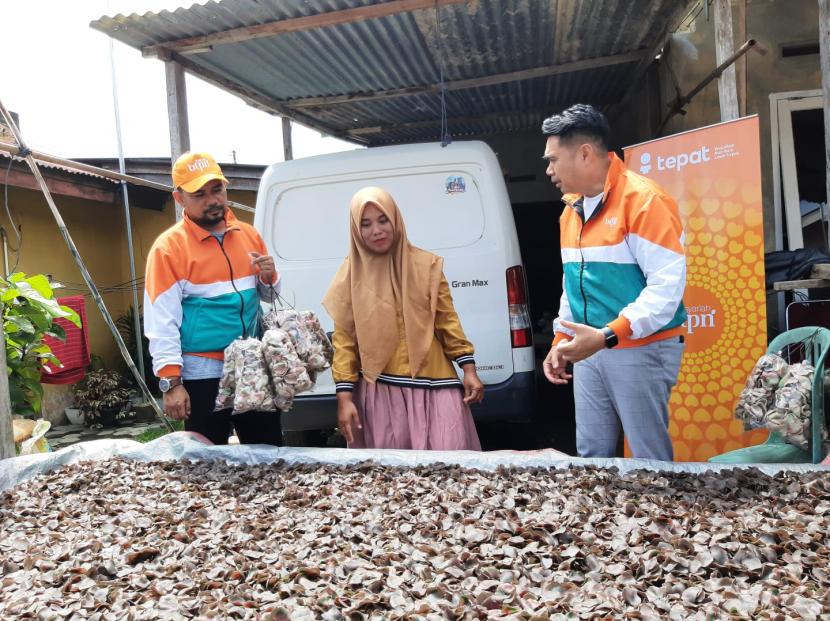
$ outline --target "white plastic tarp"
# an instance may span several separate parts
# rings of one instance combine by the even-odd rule
[[[411,467],[440,463],[453,464],[464,467],[491,471],[501,467],[528,467],[561,468],[595,466],[604,468],[615,467],[623,473],[640,469],[695,473],[735,468],[735,466],[704,463],[669,463],[660,461],[616,458],[610,459],[571,457],[552,449],[536,451],[499,451],[485,452],[463,451],[410,451],[406,450],[276,447],[265,445],[240,445],[218,446],[208,445],[199,440],[200,436],[186,432],[175,432],[145,444],[123,439],[98,440],[76,444],[54,452],[23,456],[0,461],[0,490],[8,489],[37,475],[57,469],[64,465],[87,460],[103,460],[116,457],[146,461],[189,460],[223,460],[232,464],[254,464],[271,463],[281,459],[290,464],[311,463],[346,465],[367,461],[388,466]],[[770,475],[783,470],[795,472],[830,471],[830,467],[806,464],[765,464],[740,466],[757,468]]]

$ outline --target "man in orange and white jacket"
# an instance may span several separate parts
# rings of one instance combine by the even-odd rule
[[[609,148],[609,125],[604,116],[590,105],[578,104],[543,121],[543,134],[547,136],[544,158],[548,163],[547,174],[562,193],[566,206],[560,219],[563,289],[558,317],[554,322],[555,339],[542,367],[549,382],[563,384],[573,377],[576,416],[577,452],[584,457],[614,457],[621,427],[635,457],[672,461],[674,455],[668,431],[668,401],[677,377],[684,348],[685,309],[683,299],[686,278],[685,237],[676,201],[651,180],[630,171]],[[567,362],[573,362],[573,376],[567,371]]]
[[[149,253],[145,275],[144,327],[153,361],[153,368],[164,396],[164,410],[169,417],[185,421],[185,429],[203,434],[215,444],[226,444],[232,424],[241,443],[263,443],[281,445],[280,412],[248,412],[231,416],[231,410],[213,411],[223,369],[224,349],[236,338],[258,336],[260,300],[269,301],[279,292],[280,280],[273,258],[268,255],[264,241],[253,227],[237,220],[227,205],[227,181],[215,160],[207,153],[185,153],[175,162],[172,172],[175,201],[183,207],[183,218],[157,238]]]

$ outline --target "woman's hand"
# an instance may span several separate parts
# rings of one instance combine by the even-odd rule
[[[474,363],[469,363],[462,366],[464,373],[463,381],[465,396],[463,400],[465,404],[469,405],[481,402],[484,396],[484,387],[477,374]]]
[[[338,427],[340,431],[346,439],[348,446],[354,442],[354,429],[362,429],[357,408],[353,401],[351,392],[344,391],[337,394],[338,412],[337,410]]]

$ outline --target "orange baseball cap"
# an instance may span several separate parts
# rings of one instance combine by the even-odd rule
[[[196,153],[186,152],[179,157],[173,165],[172,173],[173,187],[182,189],[187,192],[194,192],[198,190],[208,182],[217,179],[222,180],[226,185],[228,182],[219,166],[211,155],[206,153]]]

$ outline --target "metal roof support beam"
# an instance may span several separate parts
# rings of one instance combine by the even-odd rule
[[[289,19],[273,21],[262,24],[231,29],[210,34],[186,38],[155,45],[144,47],[141,53],[146,57],[161,57],[166,52],[186,53],[203,51],[215,45],[236,43],[264,37],[269,37],[282,34],[309,30],[342,24],[375,19],[401,13],[435,8],[441,6],[464,3],[468,0],[392,0],[387,2]]]
[[[734,41],[732,11],[730,0],[715,0],[715,20],[716,60],[718,66],[734,52]],[[734,65],[729,65],[718,78],[718,88],[721,122],[737,119],[740,115],[737,91],[736,70]]]
[[[635,51],[627,53],[547,66],[530,69],[468,79],[444,82],[447,90],[452,91],[495,85],[599,68],[641,61],[644,51]],[[292,109],[297,109],[369,101],[382,100],[399,97],[433,94],[441,91],[441,84],[435,84],[380,91],[372,93],[359,93],[343,95],[306,98],[283,101],[282,104]]]

